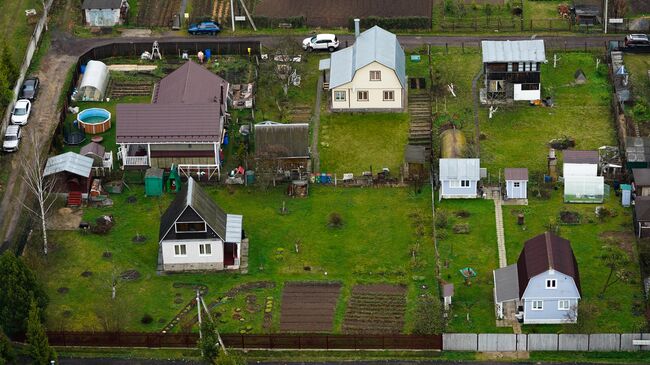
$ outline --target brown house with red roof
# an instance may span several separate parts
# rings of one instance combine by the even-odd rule
[[[578,302],[581,298],[581,289],[578,265],[569,241],[550,232],[545,232],[525,242],[524,247],[516,263],[494,271],[495,295],[495,302],[497,306],[497,314],[500,318],[504,318],[506,305],[516,305],[517,316],[526,324],[543,324],[576,323]]]
[[[192,172],[204,172],[208,179],[220,173],[220,152],[227,109],[228,82],[202,66],[192,61],[188,62],[161,80],[155,87],[151,104],[119,104],[116,109],[117,115],[116,140],[119,147],[117,156],[121,159],[123,168],[145,168],[153,167],[169,169],[173,163],[178,166],[180,171],[188,176]]]

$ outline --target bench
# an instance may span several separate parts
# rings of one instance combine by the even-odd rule
[[[634,339],[632,343],[635,346],[650,346],[650,340],[638,340]]]

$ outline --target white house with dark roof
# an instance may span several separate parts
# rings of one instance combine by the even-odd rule
[[[486,97],[490,99],[521,100],[531,101],[541,99],[541,64],[546,61],[544,40],[534,40],[508,41],[481,41],[482,57],[485,79]]]
[[[528,168],[507,168],[504,170],[504,174],[506,185],[506,199],[527,199],[527,192],[528,172]]]
[[[244,235],[242,224],[243,216],[225,213],[199,185],[190,177],[187,185],[180,192],[161,218],[159,234],[159,247],[158,270],[166,272],[222,270],[233,270],[240,269],[242,253],[247,254],[248,250],[248,242]]]
[[[353,46],[332,53],[330,59],[322,60],[319,66],[320,71],[329,71],[329,87],[331,99],[331,111],[403,111],[406,101],[406,81],[405,54],[395,34],[389,32],[375,25],[370,29],[358,35]]]

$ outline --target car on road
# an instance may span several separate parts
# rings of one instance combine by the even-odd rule
[[[31,101],[24,99],[19,99],[15,104],[13,109],[11,113],[11,123],[18,125],[23,125],[27,124],[29,116],[31,112]]]
[[[626,36],[625,41],[625,46],[628,47],[650,47],[650,41],[647,35],[645,34],[630,34]]]
[[[308,51],[319,50],[327,50],[331,52],[335,51],[339,46],[339,41],[335,34],[317,34],[316,36],[305,38],[302,43],[303,49]]]
[[[11,125],[7,127],[3,141],[3,151],[8,152],[14,152],[18,150],[19,143],[22,136],[22,131],[20,125]]]
[[[32,101],[36,99],[39,90],[40,82],[37,77],[32,77],[26,79],[23,83],[21,90],[20,89],[19,99],[26,99]]]
[[[194,35],[204,34],[215,35],[221,31],[221,26],[219,23],[212,21],[203,21],[203,22],[191,24],[188,28],[188,33]]]

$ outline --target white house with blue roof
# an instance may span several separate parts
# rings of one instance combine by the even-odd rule
[[[405,54],[395,35],[375,25],[370,29],[357,35],[355,42],[352,46],[333,53],[330,59],[322,60],[319,67],[321,71],[329,71],[329,90],[331,94],[331,111],[403,111],[406,101],[406,85]]]

